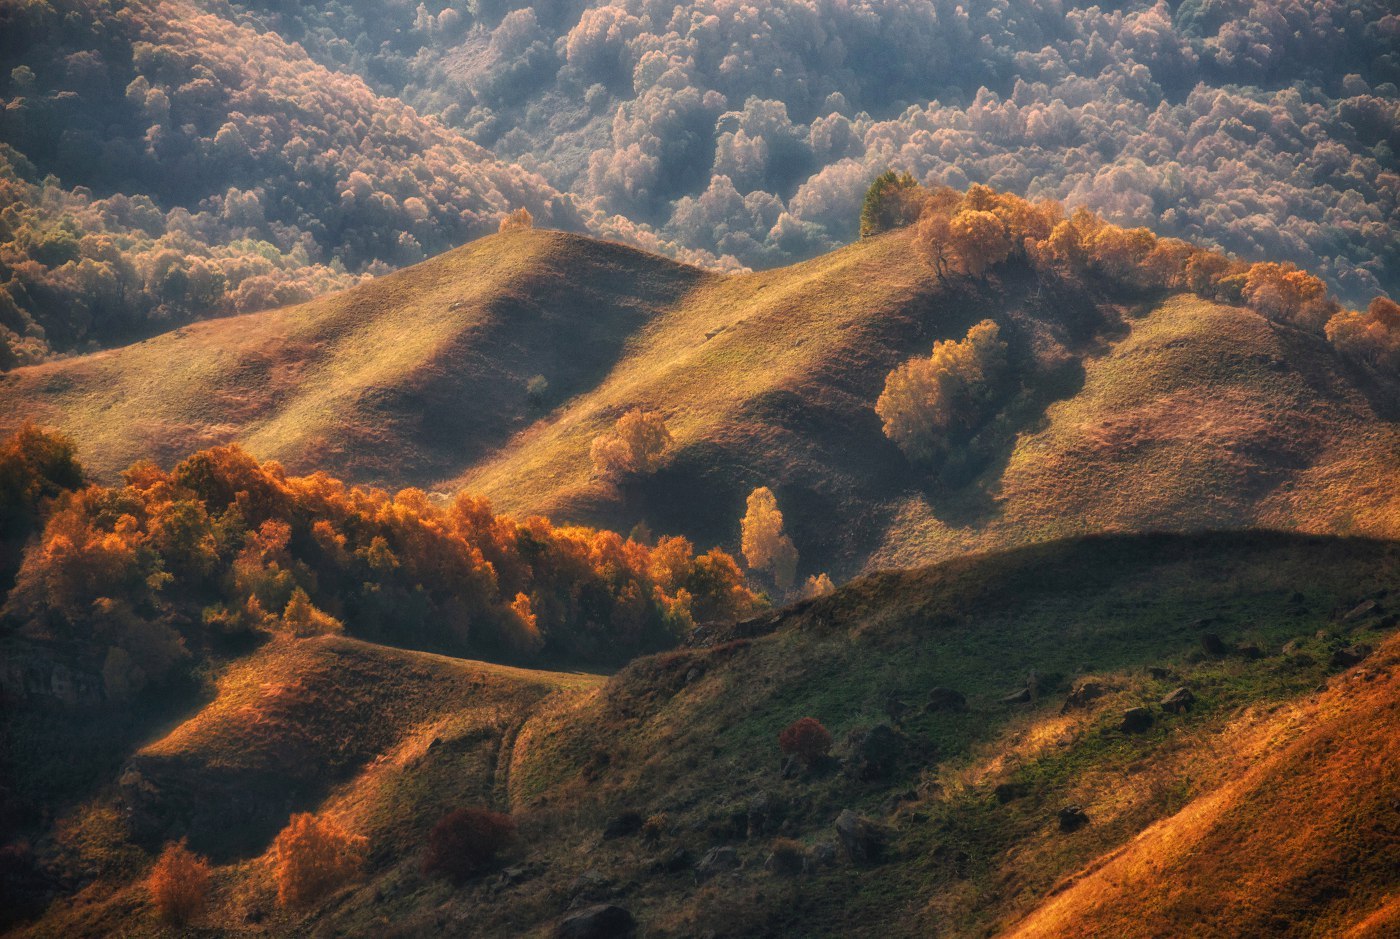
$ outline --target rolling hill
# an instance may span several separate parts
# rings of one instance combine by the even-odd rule
[[[625,906],[648,936],[931,936],[1114,934],[1145,936],[1383,935],[1396,891],[1394,729],[1397,696],[1393,605],[1400,571],[1396,542],[1272,533],[1095,536],[862,578],[832,595],[743,626],[706,644],[637,660],[610,679],[512,670],[331,638],[272,644],[223,674],[216,698],[132,754],[117,786],[99,792],[58,827],[60,846],[91,877],[105,836],[129,830],[133,790],[148,786],[171,834],[182,824],[220,859],[203,933],[550,936],[560,919],[598,902]],[[366,873],[308,912],[276,910],[269,883],[268,827],[210,827],[202,805],[231,774],[257,771],[300,785],[301,802],[274,810],[317,808],[371,837]],[[521,830],[493,872],[453,887],[419,870],[424,831],[445,808],[463,803],[510,808]],[[139,852],[128,845],[131,868],[107,870],[20,935],[159,935],[138,880]],[[781,770],[777,732],[799,716],[815,716],[833,731],[835,760]],[[875,826],[868,857],[849,858],[832,821],[848,810]],[[303,697],[359,702],[299,711]],[[1158,703],[1179,687],[1191,693],[1179,711]],[[1126,724],[1132,708],[1146,708],[1147,725]]]
[[[807,571],[829,570],[837,576],[1090,531],[1263,527],[1396,536],[1400,526],[1394,494],[1400,481],[1400,387],[1393,378],[1346,361],[1321,337],[1194,296],[1066,288],[1012,265],[996,281],[937,284],[910,247],[911,232],[897,231],[788,268],[721,277],[621,246],[556,232],[520,231],[490,236],[412,268],[301,306],[196,324],[133,346],[0,375],[6,427],[29,417],[72,433],[87,464],[107,480],[136,458],[170,462],[201,446],[234,440],[297,471],[324,470],[356,482],[477,491],[510,513],[534,513],[626,531],[639,522],[704,543],[734,544],[746,494],[758,485],[774,488]],[[910,464],[882,434],[873,406],[890,368],[987,317],[1002,325],[1019,387],[957,465],[932,474]],[[662,411],[675,438],[674,457],[655,475],[615,487],[594,477],[589,445],[635,405]],[[538,410],[526,388],[536,375],[549,383]]]

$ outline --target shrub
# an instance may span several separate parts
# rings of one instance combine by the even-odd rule
[[[641,836],[644,842],[654,845],[660,841],[670,826],[670,819],[667,813],[661,812],[649,816],[645,821],[641,830]]]
[[[657,412],[644,410],[638,407],[630,410],[618,419],[612,432],[600,436],[593,441],[591,456],[598,474],[605,479],[615,482],[627,477],[653,473],[662,466],[673,441],[663,416]]]
[[[172,842],[166,845],[148,876],[147,885],[153,903],[160,918],[166,922],[176,926],[186,925],[202,913],[207,904],[211,874],[210,865],[206,859],[191,852],[183,840],[178,843]]]
[[[293,592],[283,612],[282,621],[284,626],[291,635],[302,637],[342,633],[345,629],[340,621],[314,606],[306,592],[298,586]]]
[[[793,543],[783,530],[784,520],[773,493],[766,487],[759,487],[750,494],[741,527],[743,553],[751,569],[769,571],[780,589],[786,590],[793,585],[798,554]]]
[[[883,430],[911,459],[932,460],[939,452],[945,439],[956,432],[969,430],[983,419],[993,384],[1005,367],[1006,344],[1001,341],[998,326],[990,320],[985,320],[972,328],[964,340],[937,342],[929,358],[912,360],[890,372],[875,408],[883,423]]]
[[[826,757],[830,751],[833,740],[831,733],[815,718],[803,717],[794,722],[782,731],[779,736],[779,744],[782,754],[795,756],[808,766],[812,765]]]
[[[330,819],[319,818],[310,813],[300,813],[293,816],[274,842],[275,867],[279,904],[289,908],[304,907],[316,901],[352,878],[363,864],[367,844],[364,838],[352,834]]]
[[[549,389],[549,381],[542,375],[538,374],[529,379],[526,386],[526,397],[528,405],[533,409],[542,409],[546,401]]]
[[[805,599],[812,599],[829,595],[835,592],[835,585],[826,573],[822,572],[808,577],[800,592],[800,598]]]
[[[438,821],[429,834],[427,850],[423,863],[425,873],[444,875],[458,884],[486,868],[515,833],[517,823],[508,815],[478,808],[467,808],[453,811]]]

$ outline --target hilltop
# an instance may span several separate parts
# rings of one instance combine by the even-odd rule
[[[508,669],[332,638],[274,643],[222,674],[215,698],[131,754],[116,789],[100,790],[57,827],[74,876],[101,869],[103,837],[127,853],[78,898],[61,901],[24,935],[156,934],[138,881],[140,850],[122,842],[134,821],[160,819],[164,834],[186,830],[218,855],[213,910],[199,925],[213,936],[253,931],[548,936],[561,917],[597,901],[626,906],[648,935],[1061,935],[1067,918],[1134,936],[1188,934],[1270,935],[1282,916],[1294,934],[1382,934],[1397,885],[1390,803],[1400,795],[1394,764],[1396,542],[1276,534],[1094,536],[860,579],[835,594],[750,623],[712,643],[638,659],[610,679]],[[305,914],[275,909],[264,847],[278,817],[305,806],[341,820],[372,839],[366,873]],[[461,803],[510,809],[522,827],[494,871],[454,887],[420,872],[423,836],[437,814]],[[260,773],[298,793],[253,828],[211,830],[204,799],[232,778]],[[835,737],[832,761],[781,769],[777,731],[803,715],[820,719]],[[869,857],[849,859],[832,821],[848,809],[878,828]],[[262,806],[255,786],[241,786],[232,812]],[[1189,706],[1175,712],[1158,703],[1179,687],[1190,691]],[[1124,729],[1130,708],[1150,712],[1148,725]],[[1167,874],[1139,888],[1144,864]],[[328,668],[365,681],[327,683]],[[345,696],[349,706],[300,707]],[[134,804],[164,811],[115,813]]]
[[[746,495],[758,485],[774,489],[807,572],[829,570],[836,576],[1090,531],[1263,527],[1390,536],[1400,533],[1394,494],[1400,481],[1400,383],[1348,359],[1319,335],[1192,294],[1135,290],[1109,280],[1094,288],[1046,279],[1013,260],[992,279],[938,283],[914,249],[908,228],[862,241],[811,261],[762,273],[720,276],[618,245],[556,232],[516,231],[490,236],[393,275],[301,306],[195,324],[130,347],[14,371],[0,378],[7,426],[29,417],[71,433],[97,477],[108,480],[137,458],[170,463],[198,447],[232,440],[295,471],[324,470],[353,482],[479,492],[504,511],[627,531],[639,523],[703,543],[734,545]],[[986,318],[1001,325],[1018,391],[957,462],[936,472],[912,464],[882,433],[874,406],[889,370]],[[595,477],[589,446],[632,406],[662,413],[675,440],[670,462],[655,474],[617,487]],[[529,390],[536,375],[548,382],[542,395]]]

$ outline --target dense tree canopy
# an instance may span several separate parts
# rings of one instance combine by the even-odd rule
[[[189,0],[141,0],[118,7],[94,0],[37,0],[0,7],[0,368],[139,336],[193,318],[292,302],[418,259],[496,229],[505,214],[521,207],[543,226],[585,229],[718,267],[767,266],[809,256],[855,237],[867,187],[883,172],[962,190],[973,183],[1092,210],[1108,221],[1314,272],[1344,301],[1358,305],[1400,286],[1400,174],[1395,155],[1400,145],[1400,20],[1384,1],[1139,0],[1110,7],[1058,0],[881,0],[669,5],[650,0],[527,5],[459,0],[387,5],[356,0],[300,5],[254,0],[197,7]],[[971,216],[958,232],[969,239],[995,235]]]
[[[29,546],[4,612],[8,629],[31,639],[76,644],[103,675],[109,697],[126,697],[166,678],[182,663],[220,641],[269,634],[302,636],[341,631],[394,644],[522,660],[544,656],[612,660],[671,644],[698,620],[733,619],[757,607],[733,559],[717,550],[698,556],[684,538],[662,538],[655,548],[605,531],[556,527],[541,518],[516,519],[494,514],[483,500],[464,494],[441,506],[416,489],[392,494],[350,487],[322,474],[292,478],[275,463],[260,464],[235,446],[197,453],[168,472],[146,463],[131,467],[123,485],[60,491],[50,505],[40,536]]]

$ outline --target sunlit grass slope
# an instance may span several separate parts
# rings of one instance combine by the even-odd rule
[[[293,810],[316,806],[334,788],[381,761],[465,735],[493,754],[503,735],[540,699],[556,691],[588,688],[596,678],[530,670],[391,648],[345,638],[329,637],[302,641],[277,641],[231,667],[219,678],[216,697],[199,712],[135,754],[123,774],[124,800],[137,822],[136,838],[156,843],[175,834],[187,835],[197,848],[221,858],[261,850]],[[495,767],[486,764],[476,783],[490,793]],[[464,772],[460,785],[471,785]]]
[[[1390,754],[1400,700],[1393,680],[1366,676],[1391,668],[1389,650],[1349,671],[1329,664],[1335,648],[1386,638],[1381,619],[1343,619],[1359,600],[1400,585],[1400,552],[1395,543],[1244,533],[1235,535],[1106,537],[1040,546],[860,580],[830,598],[790,611],[758,638],[638,660],[592,695],[536,711],[515,737],[510,776],[511,804],[523,819],[541,818],[512,856],[533,871],[529,882],[502,892],[487,882],[387,899],[365,887],[325,917],[325,926],[356,932],[376,921],[394,922],[405,935],[431,935],[437,923],[469,922],[479,935],[545,935],[582,886],[633,911],[649,936],[979,936],[1003,934],[1081,875],[1123,856],[1183,871],[1178,881],[1156,885],[1162,899],[1137,901],[1133,876],[1098,878],[1104,921],[1135,935],[1189,935],[1192,902],[1212,912],[1213,935],[1270,936],[1274,916],[1338,924],[1372,912],[1399,883],[1384,805],[1395,796]],[[799,716],[816,716],[831,729],[839,757],[853,752],[847,736],[890,721],[891,698],[905,706],[896,726],[904,750],[887,777],[863,780],[834,769],[786,780],[778,772],[777,732]],[[806,851],[835,840],[831,821],[847,807],[889,826],[890,846],[881,863],[861,868],[838,859],[806,877],[787,877],[763,870],[775,836],[796,839]],[[682,849],[694,863],[718,846],[735,849],[741,869],[697,885],[687,864],[668,874],[663,861]],[[626,810],[663,819],[658,841],[599,840],[604,821]],[[1195,848],[1182,839],[1136,855],[1134,846],[1202,814],[1201,805],[1230,806],[1192,830],[1210,835]],[[1187,931],[1133,931],[1132,915],[1164,914],[1171,902]],[[1156,702],[1180,685],[1192,689],[1197,703],[1185,714],[1166,714]],[[935,686],[965,694],[966,711],[924,711]],[[1125,708],[1152,708],[1157,720],[1140,735],[1119,730]],[[1057,812],[1071,803],[1083,807],[1091,822],[1072,834],[1058,830]],[[1043,935],[1108,935],[1064,928],[1085,904],[1070,893],[1066,915]],[[1069,688],[1088,679],[1103,691],[1080,707],[1064,707]],[[1205,632],[1258,651],[1203,655]],[[1002,702],[1034,672],[1038,697],[1027,705]],[[1312,855],[1280,873],[1272,868],[1291,846]],[[1316,891],[1346,900],[1299,914]],[[1321,804],[1305,825],[1298,813],[1311,800]],[[754,804],[771,815],[754,830]],[[1252,849],[1250,826],[1269,826]],[[1319,700],[1313,692],[1325,680],[1335,690]]]
[[[239,440],[260,457],[280,459],[299,471],[325,470],[350,479],[397,485],[422,484],[456,472],[502,442],[527,420],[526,384],[536,373],[548,376],[553,394],[565,399],[606,375],[630,334],[706,274],[659,257],[616,245],[557,233],[515,232],[484,239],[355,289],[294,307],[198,323],[129,347],[10,373],[0,379],[4,426],[29,418],[64,429],[78,441],[83,464],[107,480],[138,458],[170,462],[210,444]]]
[[[500,509],[628,531],[636,524],[735,549],[745,497],[758,485],[774,489],[802,558],[802,575],[826,569],[839,579],[867,569],[915,565],[964,553],[1089,532],[1261,527],[1400,536],[1400,383],[1343,360],[1327,342],[1245,310],[1185,296],[1152,297],[1046,282],[1012,265],[992,281],[939,285],[913,250],[907,230],[869,239],[788,269],[721,277],[611,244],[559,233],[527,231],[493,236],[352,291],[304,306],[198,325],[133,347],[0,376],[8,422],[31,416],[74,433],[86,462],[108,477],[138,456],[175,460],[196,446],[231,438],[300,470],[323,469],[354,481],[479,491]],[[956,471],[912,465],[884,436],[873,408],[891,368],[990,316],[1009,340],[1013,378],[970,454],[954,447]],[[676,442],[670,463],[655,474],[614,488],[594,476],[589,446],[627,410],[639,406],[663,413]],[[538,373],[550,388],[533,410],[525,386]]]

